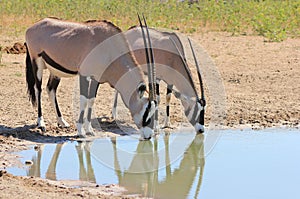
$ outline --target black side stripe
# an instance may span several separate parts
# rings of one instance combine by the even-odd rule
[[[46,62],[46,63],[50,65],[56,69],[65,73],[75,75],[79,72],[77,71],[72,71],[65,68],[59,64],[57,63],[51,58],[43,51],[43,53],[42,51],[39,55],[38,53],[38,56],[43,58]]]

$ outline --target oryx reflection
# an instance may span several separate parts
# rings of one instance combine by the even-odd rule
[[[200,134],[195,136],[195,137],[184,153],[182,159],[181,157],[180,162],[174,169],[174,165],[176,161],[172,163],[170,160],[170,148],[172,147],[170,143],[169,135],[164,136],[165,152],[165,168],[159,168],[159,155],[157,149],[157,142],[139,142],[136,150],[137,154],[133,159],[128,169],[124,171],[121,171],[116,153],[114,154],[115,162],[115,170],[119,180],[119,184],[127,189],[129,194],[139,193],[146,197],[163,198],[185,198],[188,196],[196,198],[199,194],[205,164],[203,142],[203,135]],[[165,175],[161,180],[160,175]],[[197,187],[192,191],[192,187]],[[135,171],[144,171],[143,173]]]
[[[31,176],[43,177],[53,180],[71,179],[65,176],[67,172],[72,174],[72,180],[79,180],[93,182],[100,184],[106,184],[115,183],[126,188],[129,194],[140,194],[145,197],[164,198],[181,198],[192,197],[197,198],[200,190],[205,163],[203,143],[204,135],[189,134],[189,136],[180,136],[176,138],[175,134],[165,135],[153,140],[140,142],[130,137],[122,137],[103,139],[91,141],[69,142],[52,145],[51,150],[46,148],[47,145],[39,147],[32,159],[33,164],[26,173]]]
[[[65,157],[66,153],[60,158],[67,159],[70,167],[68,169],[75,174],[74,170],[78,167],[79,180],[87,181],[92,182],[96,182],[90,151],[89,149],[91,142],[82,142],[78,141],[75,147],[77,154],[77,159],[72,155],[74,154],[69,154],[69,157]],[[57,177],[57,165],[63,146],[68,143],[60,143],[56,145],[53,154],[52,154],[50,162],[45,173],[41,172],[41,168],[42,156],[45,147],[43,144],[37,147],[36,148],[37,152],[36,156],[33,156],[32,160],[33,164],[28,171],[28,176],[32,176],[41,177],[45,176],[46,179],[55,180],[59,180]],[[48,156],[50,154],[43,154]],[[46,151],[48,153],[50,152]],[[74,167],[71,166],[74,165]]]

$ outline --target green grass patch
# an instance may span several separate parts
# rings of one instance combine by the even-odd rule
[[[14,75],[17,77],[22,77],[22,73],[20,72],[16,72]]]
[[[296,0],[283,1],[275,0],[228,0],[224,1],[220,0],[217,2],[213,0],[201,0],[197,3],[190,5],[187,3],[180,3],[175,0],[170,0],[166,3],[162,3],[158,0],[151,1],[137,0],[34,0],[0,0],[0,24],[1,32],[6,34],[13,31],[13,34],[23,34],[26,28],[39,19],[49,16],[53,16],[68,20],[77,21],[84,21],[90,19],[106,19],[111,21],[124,30],[133,25],[137,25],[137,12],[143,13],[147,19],[149,26],[173,29],[186,33],[200,32],[204,30],[221,31],[231,32],[233,35],[246,34],[263,35],[267,41],[281,41],[289,37],[300,37],[300,1]]]

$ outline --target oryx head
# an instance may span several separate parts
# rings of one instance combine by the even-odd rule
[[[155,72],[154,59],[151,42],[149,33],[146,21],[143,15],[143,18],[145,26],[147,32],[147,36],[148,42],[147,42],[145,34],[140,17],[138,14],[138,17],[140,25],[142,32],[145,48],[145,52],[146,56],[148,70],[149,92],[149,98],[148,100],[144,98],[143,100],[145,101],[141,112],[142,113],[135,116],[134,117],[136,123],[140,129],[141,137],[141,139],[145,140],[149,140],[154,132],[153,128],[154,128],[153,116],[155,112],[157,106],[155,97],[156,97],[155,89],[155,85],[156,79]]]
[[[144,97],[144,93],[146,90],[146,85],[142,82],[138,87],[136,92],[138,92],[139,100],[138,98],[139,103],[134,102],[137,107],[136,110],[138,111],[132,113],[133,118],[136,125],[140,130],[141,136],[142,139],[146,140],[150,139],[153,133],[153,128],[149,128],[152,121],[152,117],[156,109],[156,105],[154,101],[150,101],[148,97]]]
[[[188,39],[191,49],[197,70],[198,77],[200,85],[201,94],[201,98],[200,99],[198,95],[196,95],[196,105],[193,111],[195,112],[192,114],[196,117],[192,117],[191,123],[194,127],[196,131],[196,132],[203,133],[204,131],[204,122],[206,102],[204,92],[203,83],[201,75],[200,70],[198,63],[193,47],[189,38]]]
[[[203,133],[204,131],[204,116],[206,104],[202,79],[200,72],[199,66],[195,55],[193,47],[191,43],[190,39],[188,39],[192,52],[197,70],[198,78],[199,78],[201,94],[201,98],[198,97],[197,91],[194,84],[190,70],[189,70],[185,59],[182,54],[179,50],[175,42],[170,38],[176,48],[178,53],[181,58],[182,62],[188,77],[189,86],[191,86],[194,91],[195,96],[186,96],[181,94],[177,92],[174,93],[177,98],[180,98],[183,105],[185,109],[185,114],[189,121],[194,127],[197,133]]]
[[[183,96],[180,97],[184,107],[185,107],[185,114],[189,121],[194,127],[197,133],[203,133],[204,131],[204,116],[206,103],[205,99],[200,99],[198,98],[194,99],[189,99]]]

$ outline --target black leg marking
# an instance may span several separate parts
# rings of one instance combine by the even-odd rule
[[[159,87],[159,83],[156,83],[156,95],[159,96],[160,96]]]
[[[170,109],[169,105],[171,97],[172,89],[173,89],[173,85],[167,85],[167,91],[166,96],[167,94],[166,99],[167,97],[166,102],[167,102],[166,105],[166,114],[168,118],[170,115]]]
[[[91,79],[89,90],[89,96],[88,98],[90,99],[96,97],[99,86],[99,82],[93,79]]]
[[[157,99],[156,97],[157,101],[157,104],[161,103],[160,102],[160,98],[159,100],[160,96],[159,87],[159,82],[156,82],[156,87],[155,85],[156,91]],[[158,121],[158,108],[155,112],[155,121],[159,122]]]
[[[171,93],[172,93],[173,85],[167,85],[167,95]]]
[[[54,93],[54,104],[58,118],[59,117],[63,116],[61,114],[57,100],[56,93],[58,86],[60,82],[60,78],[52,75],[50,75],[47,85],[48,92],[50,93],[52,90]]]
[[[87,98],[88,98],[89,90],[89,81],[88,81],[86,76],[81,76],[80,74],[80,81],[79,79],[80,83],[80,95],[85,96]]]
[[[99,86],[99,82],[95,81],[97,80],[91,79],[89,87],[89,93],[88,100],[92,100],[91,99],[96,97]],[[92,122],[91,121],[92,112],[93,104],[90,105],[92,106],[88,108],[87,118],[88,122]],[[92,101],[91,103],[93,103]]]
[[[81,111],[80,114],[78,121],[78,123],[84,124],[83,123],[84,115],[84,111]]]
[[[168,104],[166,107],[166,114],[168,118],[170,116],[169,112],[171,111],[169,110],[170,108]]]
[[[37,103],[38,113],[38,125],[41,125],[40,120],[42,117],[42,106],[41,101],[42,83],[42,72],[44,71],[39,71],[38,68],[38,66],[35,60],[33,60],[32,63],[32,67],[34,75],[35,83],[34,89]],[[38,126],[44,133],[46,130],[44,126]],[[38,72],[41,72],[41,76],[40,74],[41,79],[38,78]]]
[[[34,75],[35,79],[35,90],[37,93],[37,97],[36,95],[37,100],[38,112],[38,117],[42,117],[42,112],[41,101],[41,97],[42,87],[41,89],[42,83],[42,77],[40,80],[37,76],[38,70],[38,64],[37,66],[35,59],[32,64],[33,64]]]

